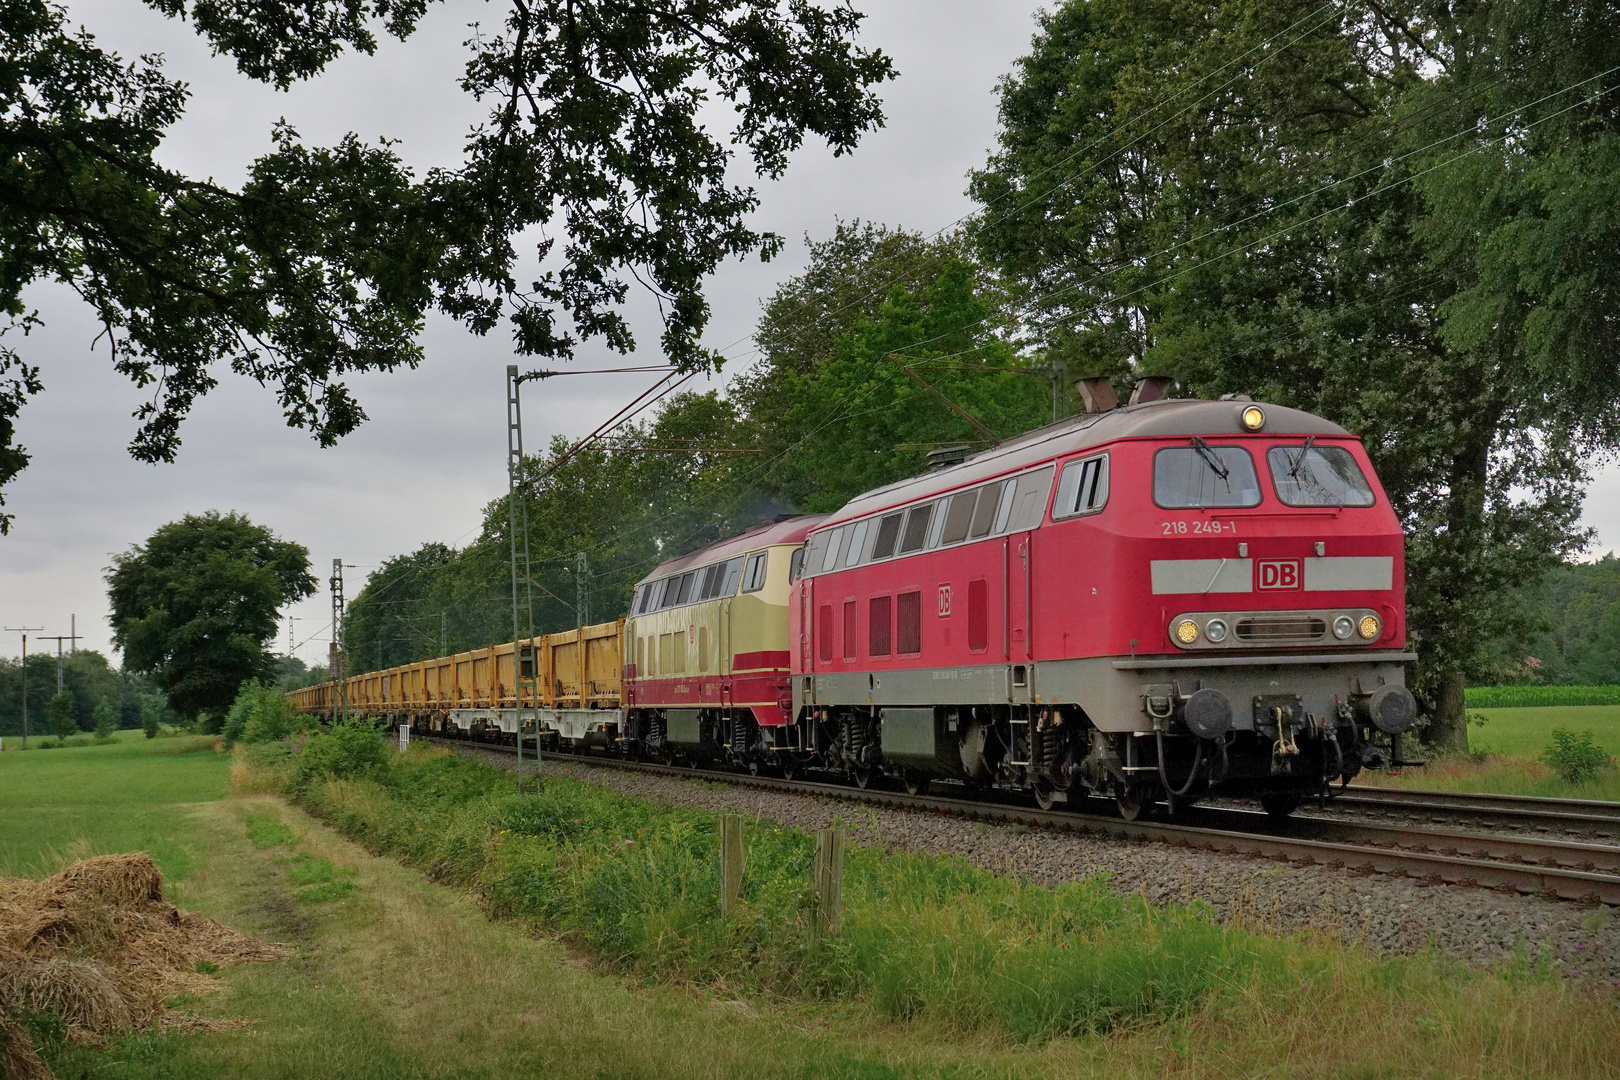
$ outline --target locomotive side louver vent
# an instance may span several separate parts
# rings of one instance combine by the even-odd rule
[[[1322,639],[1327,631],[1327,623],[1320,618],[1291,613],[1280,613],[1245,617],[1236,622],[1234,631],[1237,638],[1245,642],[1269,644],[1309,643]]]

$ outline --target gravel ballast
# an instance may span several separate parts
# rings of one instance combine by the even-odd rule
[[[1311,929],[1382,955],[1413,955],[1431,946],[1451,959],[1488,966],[1509,960],[1519,949],[1547,958],[1566,975],[1620,987],[1620,921],[1612,907],[1577,904],[1473,887],[1426,883],[1408,878],[1174,847],[1167,844],[968,820],[929,812],[857,804],[835,798],[615,768],[551,758],[544,773],[592,783],[635,798],[743,813],[809,832],[836,822],[847,828],[852,843],[885,845],[898,850],[955,855],[992,872],[1021,875],[1038,884],[1053,885],[1103,873],[1119,893],[1143,896],[1152,903],[1204,900],[1218,921],[1277,934]],[[511,753],[459,745],[455,749],[510,771],[514,762]]]

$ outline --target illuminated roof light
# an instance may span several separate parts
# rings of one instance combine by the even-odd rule
[[[1374,615],[1366,615],[1359,621],[1358,632],[1360,637],[1366,640],[1372,640],[1379,635],[1381,628],[1379,620]]]
[[[1262,429],[1265,423],[1265,415],[1263,409],[1255,405],[1250,405],[1241,412],[1241,423],[1245,430],[1251,432],[1257,432]]]
[[[1196,622],[1190,619],[1183,619],[1175,626],[1174,635],[1177,641],[1184,645],[1190,645],[1198,639],[1200,631]]]

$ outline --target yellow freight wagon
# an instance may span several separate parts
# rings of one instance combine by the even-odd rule
[[[428,733],[455,731],[515,737],[521,721],[527,730],[550,732],[569,742],[599,743],[617,739],[624,671],[624,619],[532,638],[535,690],[526,686],[520,702],[514,661],[520,653],[515,643],[505,643],[346,678],[341,696],[337,682],[329,682],[292,691],[288,698],[301,713],[331,717],[341,707],[350,714],[373,717]]]

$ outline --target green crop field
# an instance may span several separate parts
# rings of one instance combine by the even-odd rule
[[[1484,723],[1471,722],[1469,729],[1470,750],[1517,757],[1536,758],[1547,748],[1552,730],[1559,728],[1575,731],[1590,730],[1597,743],[1611,755],[1620,756],[1620,705],[1584,705],[1570,706],[1469,709],[1470,717],[1483,719]]]

